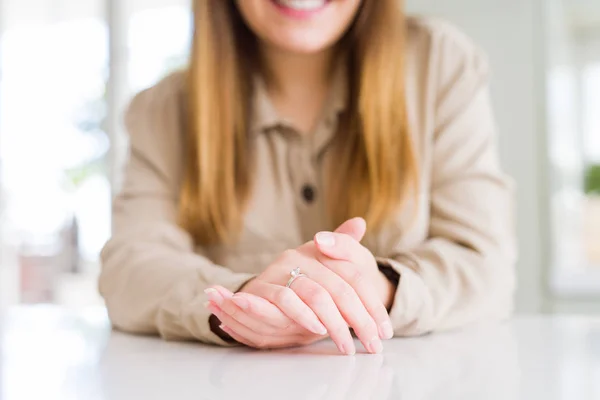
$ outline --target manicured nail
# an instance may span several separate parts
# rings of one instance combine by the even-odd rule
[[[247,299],[243,298],[243,297],[238,295],[234,295],[231,299],[237,306],[244,310],[245,310],[249,309],[250,305]]]
[[[394,336],[393,328],[390,321],[385,321],[380,325],[379,329],[380,337],[383,339],[390,339]]]
[[[221,296],[217,290],[212,288],[209,288],[203,291],[206,293],[208,299],[213,302],[217,305],[219,306],[221,305],[223,300]]]
[[[383,350],[383,345],[379,337],[375,337],[367,344],[368,349],[367,349],[370,353],[374,354],[378,354],[382,352]]]
[[[316,240],[319,245],[325,247],[333,247],[335,244],[335,240],[334,235],[328,232],[321,232],[316,235]]]
[[[354,344],[353,343],[351,344],[342,344],[340,347],[340,352],[346,355],[355,355],[356,351]]]
[[[221,330],[226,331],[229,329],[228,327],[223,324],[222,323],[219,327]]]

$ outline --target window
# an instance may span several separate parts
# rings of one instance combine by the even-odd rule
[[[121,122],[123,109],[134,93],[152,85],[171,71],[184,65],[186,61],[191,29],[190,1],[90,0],[63,0],[56,2],[43,2],[39,0],[3,0],[0,5],[0,230],[0,304],[53,303],[74,307],[102,305],[96,287],[99,270],[99,253],[110,234],[110,197],[118,190],[122,167],[127,155],[127,145]]]
[[[600,3],[593,1],[582,1],[574,2],[561,0],[549,3],[550,28],[551,36],[548,48],[549,59],[548,88],[549,155],[552,168],[550,187],[551,191],[553,262],[551,273],[551,286],[557,295],[576,296],[597,296],[600,292],[600,114],[597,109],[600,102]]]

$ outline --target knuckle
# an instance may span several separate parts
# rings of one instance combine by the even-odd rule
[[[284,307],[290,303],[291,299],[290,300],[291,293],[291,289],[284,287],[281,288],[281,289],[276,292],[274,300],[275,300],[276,304],[280,305],[280,306]]]
[[[317,257],[318,262],[320,263],[319,267],[333,272],[334,273],[338,274],[338,261],[336,260],[331,259],[326,256],[320,253]]]
[[[347,335],[349,335],[349,328],[343,324],[337,324],[333,329],[331,333],[332,333],[332,336],[337,337],[341,337]]]
[[[306,294],[307,300],[308,302],[313,305],[319,305],[326,304],[330,297],[327,292],[323,289],[319,287],[313,287],[307,291],[307,296]]]
[[[287,260],[291,260],[297,257],[297,250],[295,249],[287,249],[282,253],[281,260],[285,261]]]
[[[338,296],[342,298],[347,298],[352,297],[356,293],[353,289],[349,284],[345,282],[341,282],[334,287],[334,293]]]
[[[350,272],[349,277],[349,281],[351,285],[355,287],[363,283],[365,278],[363,273],[359,270],[355,268]]]
[[[368,318],[366,318],[358,322],[358,328],[357,326],[358,331],[363,332],[367,332],[376,331],[376,327],[374,321]]]

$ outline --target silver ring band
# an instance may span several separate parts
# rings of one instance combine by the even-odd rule
[[[290,272],[291,277],[288,281],[286,285],[287,288],[291,288],[290,287],[295,280],[301,277],[306,277],[308,276],[300,272],[300,268],[299,267],[294,269]]]

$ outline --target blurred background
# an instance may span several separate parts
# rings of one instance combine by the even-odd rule
[[[121,121],[123,109],[132,95],[185,64],[191,34],[190,0],[0,0],[0,305],[52,303],[75,309],[103,308],[95,284],[99,272],[98,255],[110,232],[110,201],[120,184],[122,166],[127,156],[127,142]],[[522,313],[545,312],[600,313],[600,2],[596,0],[407,0],[409,12],[446,18],[461,27],[487,51],[493,70],[492,92],[500,131],[500,144],[504,167],[517,181],[517,223],[521,255],[518,267],[519,285],[516,308]]]

